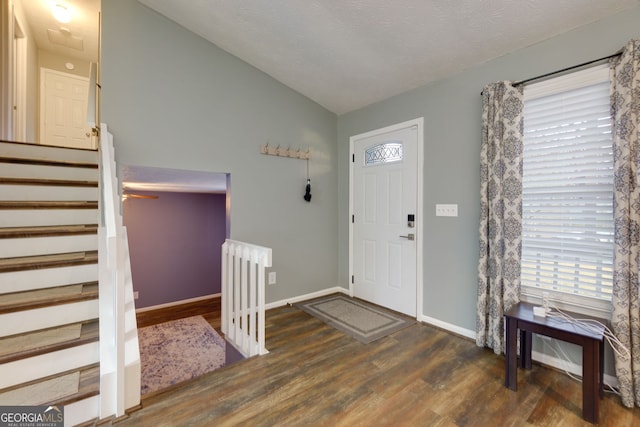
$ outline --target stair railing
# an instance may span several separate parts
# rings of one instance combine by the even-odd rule
[[[112,416],[119,417],[124,415],[127,409],[140,403],[140,382],[139,353],[135,314],[133,303],[133,298],[127,237],[120,210],[120,199],[117,180],[113,137],[108,131],[106,125],[102,124],[100,135],[100,151],[101,223],[99,229],[99,289],[100,311],[100,369],[101,373],[100,390],[101,397],[100,412],[100,419]],[[131,302],[129,310],[125,310],[127,301]],[[128,365],[133,365],[133,369],[128,369]]]
[[[265,346],[265,269],[272,266],[272,249],[238,241],[227,239],[222,247],[222,312],[221,327],[227,341],[246,357],[269,353]]]

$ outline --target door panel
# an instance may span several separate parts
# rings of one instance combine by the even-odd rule
[[[354,219],[352,231],[353,245],[353,288],[355,296],[412,316],[416,316],[417,274],[417,242],[400,236],[416,235],[415,228],[408,228],[408,215],[417,213],[417,126],[410,126],[390,132],[383,130],[378,134],[373,132],[362,138],[354,137],[354,151],[352,197]]]
[[[87,123],[88,79],[47,69],[42,69],[43,90],[42,105],[41,143],[45,144],[88,149],[93,148],[90,136],[90,129]]]
[[[364,264],[362,272],[366,281],[371,282],[376,282],[377,250],[377,242],[370,240],[363,240],[364,252],[363,250],[364,258]]]
[[[402,246],[400,243],[389,243],[388,248],[389,260],[388,258],[389,271],[389,275],[388,286],[396,290],[402,290],[402,267],[403,263]]]

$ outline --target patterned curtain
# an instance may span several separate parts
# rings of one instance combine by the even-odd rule
[[[499,82],[485,86],[482,93],[483,104],[482,121],[481,169],[481,203],[478,278],[477,321],[476,320],[477,345],[491,347],[497,355],[503,353],[504,341],[503,313],[519,300],[522,214],[522,164],[523,142],[523,97],[522,88],[516,88],[508,82]]]
[[[614,209],[615,231],[612,327],[616,336],[631,351],[629,356],[616,355],[616,372],[620,385],[622,401],[626,407],[640,406],[640,325],[639,288],[640,216],[640,190],[639,181],[640,155],[639,146],[640,123],[640,40],[631,40],[624,49],[622,55],[611,62],[611,112],[613,124],[613,143],[615,184],[614,191]]]

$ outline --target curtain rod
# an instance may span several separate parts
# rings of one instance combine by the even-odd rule
[[[598,59],[592,60],[587,62],[572,66],[559,70],[551,72],[541,75],[523,80],[513,83],[513,86],[519,86],[530,82],[548,77],[559,74],[576,69],[608,60],[619,56],[622,54],[622,50],[618,52]]]
[[[518,86],[534,81],[538,80],[558,74],[559,74],[576,69],[614,58],[620,56],[624,50],[622,50],[610,55],[583,63],[568,67],[541,75],[523,80],[513,83],[513,86]]]

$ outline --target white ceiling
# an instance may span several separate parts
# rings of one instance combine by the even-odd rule
[[[60,55],[90,62],[96,62],[98,58],[98,31],[99,15],[101,0],[13,0],[20,4],[25,13],[26,18],[32,34],[39,49]],[[71,22],[64,24],[56,21],[52,14],[52,9],[55,4],[60,4],[66,7],[71,15]],[[61,43],[52,43],[49,35],[50,31]],[[78,48],[81,44],[82,48]]]
[[[639,4],[640,0],[316,0],[188,0],[137,0],[250,64],[337,114],[342,114],[421,86],[562,33]]]
[[[299,0],[137,0],[148,6],[337,114],[342,114],[421,86],[623,10],[640,4],[639,0]],[[39,49],[94,62],[98,56],[98,15],[101,0],[13,0],[21,3]],[[222,174],[137,167],[124,168],[123,179],[127,188],[133,190],[225,192],[226,176]],[[82,51],[50,43],[47,31],[67,28],[71,36],[83,39]],[[60,24],[51,16],[51,8],[56,2],[67,6],[73,15],[70,24]]]

